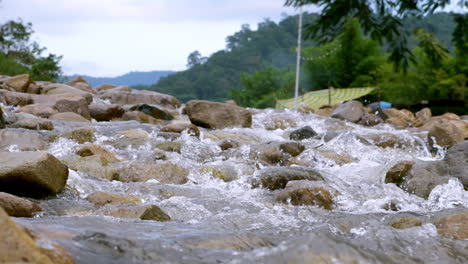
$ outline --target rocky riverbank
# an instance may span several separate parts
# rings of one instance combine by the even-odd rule
[[[434,117],[427,108],[415,113],[406,110],[386,109],[375,112],[356,101],[315,109],[283,110],[244,109],[232,102],[222,103],[195,100],[183,105],[173,96],[121,86],[103,85],[93,88],[80,76],[65,84],[34,81],[28,75],[0,76],[0,226],[3,235],[0,241],[0,262],[53,263],[220,263],[352,263],[359,262],[382,263],[412,263],[427,262],[466,263],[468,252],[464,244],[468,238],[468,118],[450,113]]]

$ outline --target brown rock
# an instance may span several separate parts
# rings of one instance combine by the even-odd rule
[[[62,113],[57,113],[50,116],[49,117],[50,120],[71,121],[72,122],[82,122],[89,123],[90,121],[82,116],[72,112],[60,112]]]
[[[23,113],[21,113],[16,115],[17,121],[10,125],[9,127],[14,128],[23,128],[33,130],[53,130],[54,128],[53,123],[50,121],[46,119],[35,117],[35,116]]]
[[[170,112],[162,108],[155,106],[157,105],[142,104],[139,104],[132,106],[128,109],[131,111],[139,111],[151,116],[157,119],[166,120],[170,120],[174,119],[174,118]]]
[[[272,190],[282,189],[286,187],[287,183],[290,181],[304,180],[317,181],[323,181],[323,178],[320,173],[315,170],[309,168],[299,167],[268,167],[259,171],[259,183],[254,183],[254,187],[258,186],[260,183],[262,187]]]
[[[71,169],[84,173],[92,177],[103,179],[111,181],[119,178],[119,170],[116,166],[112,166],[112,164],[109,164],[106,159],[99,155],[91,155],[93,156],[82,157],[78,157],[68,158],[61,161]]]
[[[103,192],[95,192],[90,195],[85,199],[99,207],[101,207],[107,204],[114,204],[118,203],[125,204],[137,204],[141,202],[141,201],[138,197],[132,196],[124,196],[116,194],[109,193]]]
[[[424,123],[428,122],[431,118],[432,117],[432,113],[430,109],[426,107],[417,112],[416,111],[415,117],[423,123]]]
[[[169,163],[134,163],[121,170],[118,180],[125,182],[138,182],[147,181],[153,179],[157,180],[161,183],[166,184],[183,184],[187,182],[188,170],[175,164]]]
[[[108,84],[102,84],[98,86],[97,85],[96,90],[99,92],[111,89],[117,87],[116,85]]]
[[[22,151],[43,150],[46,148],[46,142],[42,138],[37,132],[19,129],[2,129],[0,132],[0,150],[6,150],[13,145],[17,146],[18,150]]]
[[[286,115],[273,115],[270,121],[265,124],[265,128],[268,130],[273,130],[280,129],[284,130],[289,128],[293,128],[297,127],[297,125],[295,121],[288,116]]]
[[[32,217],[35,213],[43,210],[38,204],[29,200],[12,195],[4,192],[0,192],[0,207],[4,209],[8,215],[15,217]]]
[[[468,211],[464,211],[447,216],[440,219],[435,222],[435,225],[437,229],[439,234],[445,236],[450,237],[454,239],[460,240],[464,240],[468,239]]]
[[[3,115],[3,111],[1,107],[0,108],[0,129],[6,128],[5,127],[5,123],[6,123]]]
[[[159,124],[164,124],[164,122],[153,117],[142,112],[138,111],[132,111],[128,112],[124,112],[126,113],[122,116],[122,120],[128,121],[129,120],[134,120],[138,121],[142,123]]]
[[[288,143],[284,143],[280,144],[279,148],[284,152],[289,154],[294,157],[297,156],[302,153],[305,149],[305,148],[302,144],[295,142],[286,142]]]
[[[33,104],[34,102],[30,94],[15,92],[0,89],[0,99],[3,99],[2,102],[8,105],[19,106],[24,106],[29,104]]]
[[[91,86],[83,77],[79,76],[77,76],[67,83],[67,85],[69,85],[83,91],[90,93],[95,93]]]
[[[200,134],[198,127],[190,123],[182,122],[178,121],[174,121],[169,124],[161,128],[160,132],[165,132],[182,133],[183,131],[187,131],[188,133],[198,137]]]
[[[136,206],[122,207],[105,211],[104,214],[107,215],[120,218],[138,218],[142,220],[168,221],[172,220],[169,215],[168,215],[156,205],[147,205],[143,206]]]
[[[359,121],[358,124],[365,126],[374,126],[384,122],[383,119],[376,115],[371,113],[364,113],[364,114]]]
[[[98,121],[109,121],[122,117],[125,112],[123,108],[121,106],[114,104],[107,105],[105,104],[95,104],[93,103],[89,105],[90,114],[92,118],[96,119]]]
[[[441,120],[431,128],[428,134],[428,142],[433,148],[435,144],[440,146],[449,148],[459,142],[462,142],[464,139],[464,132],[448,120]]]
[[[108,100],[114,104],[124,105],[145,104],[150,104],[159,105],[163,107],[170,108],[174,109],[180,107],[181,103],[174,97],[170,95],[155,92],[151,91],[142,90],[122,91],[114,91],[110,90],[104,92],[100,96],[101,99]]]
[[[198,126],[209,128],[219,129],[238,126],[243,127],[251,127],[252,121],[252,116],[251,112],[241,107],[223,103],[214,102],[198,100],[192,100],[187,103],[185,110],[192,123]]]
[[[94,144],[88,144],[81,148],[75,153],[81,157],[85,157],[95,155],[99,155],[107,161],[107,163],[115,162],[120,161],[113,153],[105,149],[98,145]]]
[[[422,220],[417,218],[411,217],[404,217],[406,218],[401,218],[393,221],[389,224],[394,228],[401,229],[413,228],[411,227],[421,226],[422,224]]]
[[[285,202],[289,202],[293,205],[297,206],[304,205],[311,205],[321,207],[325,209],[329,210],[333,209],[334,202],[332,193],[336,193],[336,191],[330,187],[320,182],[300,181],[292,181],[287,184],[285,189],[277,193],[275,197],[278,201]]]
[[[68,176],[68,167],[62,163],[52,155],[46,152],[3,152],[0,156],[0,190],[9,193],[29,197],[43,197],[56,194],[60,192],[64,189]]]
[[[43,118],[47,118],[52,115],[53,115],[59,112],[52,106],[43,104],[31,104],[23,107],[17,110],[18,113],[27,113]]]
[[[332,160],[337,163],[335,164],[341,165],[353,162],[354,160],[352,156],[346,153],[340,153],[334,150],[320,149],[319,148],[319,153],[324,157],[328,159]]]
[[[24,93],[26,92],[29,85],[34,82],[30,79],[30,78],[28,74],[24,74],[15,76],[12,77],[0,78],[0,83],[6,84],[8,87],[12,88],[17,92]]]
[[[240,147],[241,144],[239,142],[232,140],[223,140],[218,144],[219,146],[222,150],[226,150],[232,148],[236,148]]]
[[[66,132],[64,132],[57,136],[74,140],[80,144],[83,144],[87,142],[93,142],[95,138],[95,130],[94,128],[86,127],[82,127],[84,128],[79,128]]]
[[[415,163],[414,161],[402,161],[390,168],[385,177],[385,183],[395,183],[397,186],[401,186],[404,181],[403,177],[404,178]]]

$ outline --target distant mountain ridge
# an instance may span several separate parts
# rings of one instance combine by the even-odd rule
[[[82,76],[85,80],[89,82],[92,87],[98,86],[102,84],[107,84],[132,86],[145,85],[152,85],[158,82],[160,78],[165,77],[171,74],[175,73],[175,71],[149,71],[147,72],[134,71],[115,77],[95,77],[84,75],[80,75],[76,74],[68,77],[70,80],[77,76]]]

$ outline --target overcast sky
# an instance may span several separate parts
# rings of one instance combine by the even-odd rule
[[[204,57],[225,47],[225,39],[240,29],[241,25],[247,23],[253,28],[266,17],[279,22],[282,13],[293,14],[297,13],[294,9],[283,7],[284,0],[1,0],[0,5],[0,23],[13,19],[22,18],[24,22],[33,22],[34,39],[47,48],[48,52],[64,56],[61,63],[65,74],[85,74],[93,76],[115,76],[131,71],[172,70],[184,70],[188,53],[198,49]]]

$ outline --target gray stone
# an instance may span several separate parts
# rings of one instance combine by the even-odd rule
[[[295,166],[293,167],[270,167],[263,169],[259,172],[259,182],[254,182],[254,188],[260,185],[265,188],[272,190],[281,189],[285,188],[289,181],[305,180],[316,181],[322,181],[324,180],[321,174],[316,170],[304,167]]]
[[[364,114],[365,113],[364,108],[364,107],[361,103],[357,101],[351,100],[341,105],[336,109],[333,112],[331,116],[342,120],[346,120],[351,122],[355,122],[359,121]]]
[[[292,131],[289,138],[292,140],[301,140],[313,137],[317,135],[317,134],[310,126],[306,126],[299,129]]]
[[[185,110],[191,121],[195,125],[207,128],[221,129],[228,127],[251,127],[252,123],[252,116],[251,112],[244,108],[230,104],[198,100],[192,100],[187,103]]]

